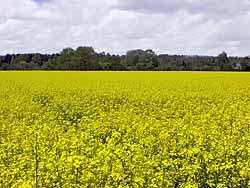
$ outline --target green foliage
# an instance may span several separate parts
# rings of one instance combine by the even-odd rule
[[[250,187],[250,106],[249,99],[250,89],[249,85],[250,77],[249,73],[165,72],[0,72],[0,187],[16,187],[20,188],[45,187],[192,187]]]
[[[227,53],[226,52],[222,52],[222,53],[218,55],[218,63],[222,70],[228,70],[229,68],[228,62],[229,62],[227,55]]]
[[[60,54],[50,54],[52,55],[34,53],[36,54],[8,54],[4,56],[0,56],[0,69],[5,70],[41,70],[77,70],[81,71],[86,70],[112,70],[116,71],[127,70],[136,70],[149,71],[156,70],[163,71],[167,70],[190,71],[250,71],[250,61],[249,57],[227,57],[226,52],[223,52],[216,57],[210,56],[196,56],[174,55],[157,55],[152,49],[144,50],[140,49],[128,51],[126,55],[116,55],[106,54],[105,52],[99,53],[95,52],[92,47],[79,47],[75,50],[71,48],[63,49]],[[27,62],[28,66],[23,67],[22,62]]]
[[[126,62],[127,66],[129,69],[144,70],[151,70],[158,67],[158,62],[157,55],[151,50],[145,50],[147,51],[142,50],[138,49],[140,50],[132,50],[127,52],[126,58]]]
[[[19,54],[17,55],[12,57],[11,64],[18,64],[22,62],[28,62],[29,60],[29,58],[28,54]]]
[[[35,54],[32,58],[32,62],[41,66],[43,64],[42,59],[40,54]]]

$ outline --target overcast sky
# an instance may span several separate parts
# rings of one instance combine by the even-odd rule
[[[250,0],[137,0],[0,0],[0,54],[34,52],[47,53],[60,52],[64,47],[93,46],[98,53],[103,51],[118,54],[125,54],[128,49],[152,49],[159,54],[162,53],[174,54],[201,55],[216,55],[223,51],[233,56],[246,56],[250,54]]]

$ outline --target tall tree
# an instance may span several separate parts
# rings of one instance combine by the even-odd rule
[[[36,64],[37,64],[41,66],[43,62],[42,63],[42,59],[41,54],[34,54],[31,61]]]
[[[74,51],[74,49],[70,48],[65,48],[61,51],[60,55],[72,55]]]
[[[225,70],[225,69],[227,66],[229,61],[227,55],[227,53],[223,51],[223,52],[218,55],[218,63],[221,68],[221,70]]]
[[[159,66],[157,65],[159,64],[157,56],[153,50],[149,49],[145,51],[140,49],[136,50],[132,50],[127,52],[126,59],[126,64],[129,68],[130,69],[148,70],[150,70],[154,69]]]

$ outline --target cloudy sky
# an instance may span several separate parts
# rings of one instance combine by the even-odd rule
[[[179,54],[196,55],[216,55],[225,50],[229,55],[236,56],[246,56],[250,54],[250,0],[142,0],[0,0],[1,4],[0,9],[0,54],[34,52],[46,53],[59,52],[66,47],[89,46],[93,46],[98,53],[103,51],[118,54],[125,54],[128,49],[152,49],[158,53]]]

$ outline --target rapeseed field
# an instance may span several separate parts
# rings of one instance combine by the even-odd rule
[[[0,72],[0,188],[26,188],[55,187],[62,188],[95,187],[99,188],[157,187],[203,188],[214,187],[250,187],[250,73],[206,72],[41,72]]]

